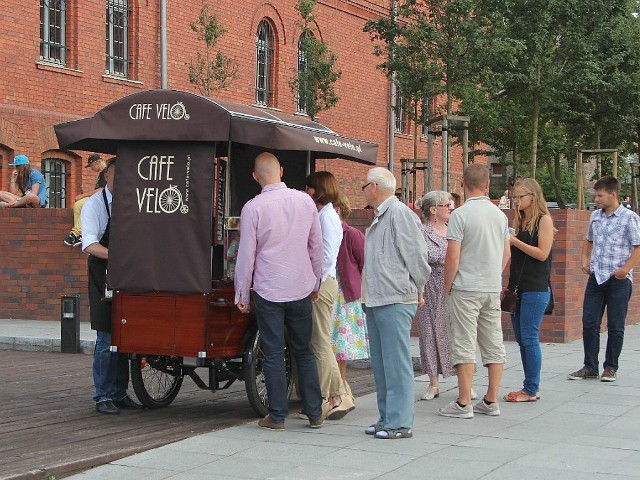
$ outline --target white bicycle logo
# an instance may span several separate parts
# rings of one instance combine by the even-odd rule
[[[176,186],[169,185],[169,187],[164,190],[160,193],[159,200],[159,205],[161,210],[165,213],[173,213],[181,207],[182,203],[182,194]]]
[[[185,106],[182,102],[178,102],[172,106],[171,106],[170,110],[170,114],[172,119],[177,120],[183,119],[188,120],[190,117],[186,110]]]

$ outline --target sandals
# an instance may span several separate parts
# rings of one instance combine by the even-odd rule
[[[522,391],[516,391],[510,392],[503,397],[504,401],[509,402],[535,402],[539,399],[538,395],[532,396],[525,392],[521,390]]]
[[[435,398],[438,398],[440,394],[439,392],[439,388],[435,387],[429,386],[426,392],[421,398],[423,400],[431,400]]]
[[[365,429],[365,434],[370,435],[374,435],[383,429],[382,425],[378,424],[373,424],[371,425]]]
[[[375,438],[382,439],[391,439],[408,438],[412,438],[412,430],[408,428],[399,428],[397,429],[384,429],[379,431],[375,434]]]
[[[353,400],[351,396],[341,395],[341,403],[330,409],[325,417],[330,420],[337,420],[341,419],[348,413],[355,409],[355,405]]]

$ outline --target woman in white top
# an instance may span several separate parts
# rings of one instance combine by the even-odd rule
[[[331,344],[332,334],[332,316],[335,303],[337,301],[338,285],[336,278],[336,262],[343,235],[342,223],[332,203],[338,201],[339,191],[337,180],[331,173],[326,171],[318,171],[309,175],[306,180],[306,192],[312,197],[318,209],[323,239],[323,249],[322,280],[317,299],[313,299],[312,311],[313,323],[311,345],[315,353],[322,395],[326,402],[323,406],[323,411],[328,419],[339,419],[355,408],[353,398],[347,394]]]

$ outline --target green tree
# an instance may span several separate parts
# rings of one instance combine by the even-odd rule
[[[428,115],[441,113],[454,114],[464,92],[471,92],[478,84],[482,65],[498,61],[504,56],[502,50],[509,46],[503,41],[505,37],[491,33],[502,24],[497,11],[479,0],[400,0],[396,9],[392,8],[389,16],[366,22],[364,29],[374,43],[374,54],[384,60],[377,66],[390,78],[397,82],[403,94],[406,110],[417,126],[425,121]],[[427,111],[427,104],[440,95],[444,96],[444,104],[440,111]]]
[[[211,6],[204,2],[197,21],[190,23],[191,30],[197,34],[197,39],[205,42],[205,53],[196,52],[196,61],[190,60],[188,80],[196,86],[202,95],[209,96],[212,91],[226,88],[232,80],[236,78],[238,66],[236,60],[226,56],[220,51],[214,52],[215,45],[227,31],[219,21],[216,15],[210,12]]]
[[[328,46],[317,37],[318,33],[315,27],[315,17],[313,13],[317,0],[297,0],[295,8],[300,14],[302,22],[297,24],[302,29],[299,46],[300,67],[295,77],[290,80],[289,84],[291,89],[297,96],[300,108],[313,120],[320,111],[330,109],[340,100],[335,91],[334,85],[342,74],[340,70],[336,70],[337,56],[329,50]]]

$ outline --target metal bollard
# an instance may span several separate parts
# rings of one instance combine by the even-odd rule
[[[80,353],[80,303],[79,299],[80,295],[63,295],[61,298],[61,353]]]

